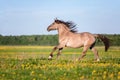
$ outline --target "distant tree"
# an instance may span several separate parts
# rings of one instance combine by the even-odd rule
[[[0,35],[0,45],[57,45],[58,43],[58,35],[31,35],[27,36],[29,35],[15,36],[4,36]],[[120,34],[113,34],[115,35],[111,34],[102,34],[106,36],[110,39],[110,45],[113,46],[120,46]],[[103,47],[103,43],[100,41],[99,40],[99,39],[96,40],[96,45],[101,46],[102,45]]]

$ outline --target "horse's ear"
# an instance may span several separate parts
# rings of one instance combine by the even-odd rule
[[[54,20],[58,20],[56,17]]]
[[[55,22],[59,24],[60,22],[56,17]]]
[[[56,22],[57,24],[58,21],[57,17],[56,19],[55,17],[54,22]]]

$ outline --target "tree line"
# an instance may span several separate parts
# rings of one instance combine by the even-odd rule
[[[49,46],[47,45],[51,46],[59,44],[58,43],[58,35],[28,35],[14,36],[4,36],[0,35],[0,45],[36,45]],[[115,46],[120,46],[120,34],[101,34],[104,35],[110,39],[110,45]],[[99,40],[98,39],[96,45],[99,45],[100,46],[104,44]]]

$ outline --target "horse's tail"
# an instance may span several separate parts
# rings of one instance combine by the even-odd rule
[[[105,46],[105,51],[107,51],[110,46],[109,39],[108,38],[104,36],[99,34],[95,34],[95,37],[101,39],[102,43],[103,42]]]

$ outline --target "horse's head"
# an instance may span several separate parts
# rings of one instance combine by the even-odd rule
[[[57,30],[61,28],[62,28],[62,31],[63,29],[74,33],[77,32],[76,27],[76,26],[73,22],[69,21],[66,22],[61,20],[55,19],[55,21],[49,26],[48,26],[47,30],[49,31],[53,30]]]
[[[47,31],[56,30],[58,29],[58,26],[60,26],[60,21],[56,19],[52,24],[48,26]]]

